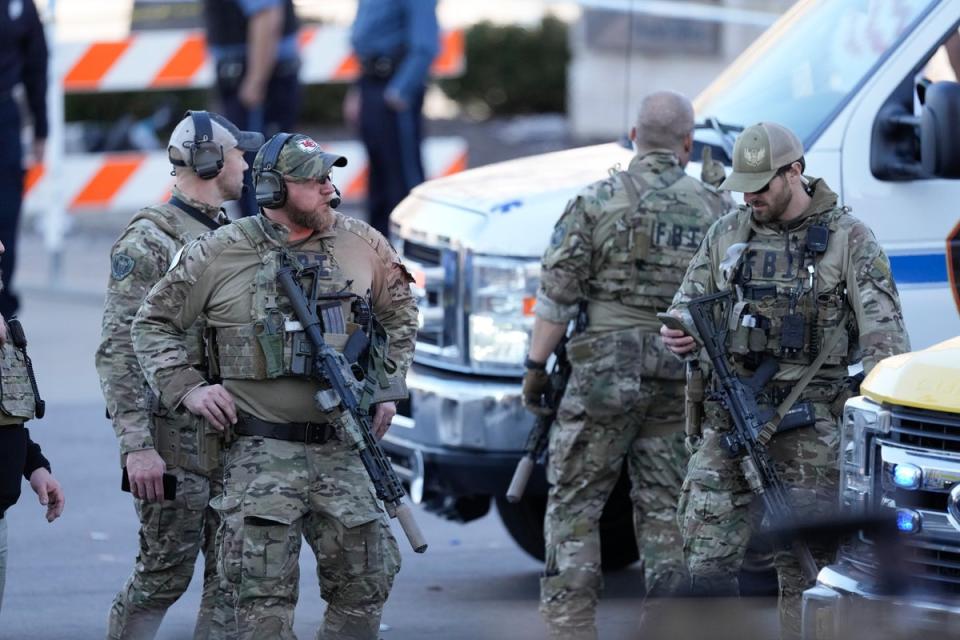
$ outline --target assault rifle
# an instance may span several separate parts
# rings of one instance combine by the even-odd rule
[[[751,379],[745,380],[737,377],[728,363],[725,345],[725,331],[715,323],[714,308],[730,298],[733,292],[725,291],[692,299],[687,307],[714,369],[714,375],[719,382],[723,401],[730,414],[733,429],[723,437],[722,444],[731,458],[739,458],[742,471],[751,490],[761,497],[770,522],[776,527],[789,527],[797,522],[787,498],[787,492],[768,455],[766,447],[756,439],[766,422],[756,400],[756,393],[777,371],[779,364],[772,356],[762,362]],[[806,543],[796,538],[792,543],[792,548],[808,581],[815,582],[818,571],[813,557]]]
[[[556,417],[556,413],[565,391],[571,372],[571,367],[566,350],[568,338],[586,329],[587,317],[585,305],[581,304],[577,316],[554,350],[554,363],[549,375],[549,383],[544,394],[545,398],[544,407],[550,410],[547,415],[538,415],[530,432],[524,449],[525,453],[518,463],[506,493],[507,500],[513,504],[521,500],[535,465],[543,461],[549,442],[549,434]]]
[[[403,502],[404,489],[389,460],[372,433],[370,418],[367,412],[360,407],[356,396],[344,378],[343,369],[344,357],[325,342],[316,310],[309,307],[307,298],[297,281],[294,268],[288,264],[278,269],[277,280],[292,306],[295,315],[312,346],[312,374],[330,385],[329,393],[323,390],[318,393],[318,401],[324,411],[339,407],[345,412],[346,432],[358,449],[361,460],[374,486],[377,498],[383,501],[391,518],[397,518],[407,538],[415,552],[422,553],[427,549],[427,543],[408,505]]]

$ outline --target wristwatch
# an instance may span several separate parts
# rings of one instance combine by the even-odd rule
[[[546,367],[546,362],[539,362],[532,360],[528,355],[524,362],[524,366],[526,369],[541,370],[545,371]]]

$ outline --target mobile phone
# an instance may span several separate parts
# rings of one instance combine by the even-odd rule
[[[175,475],[168,473],[164,473],[162,479],[164,494],[164,501],[175,500],[177,489],[177,479]],[[130,482],[126,467],[123,467],[122,471],[121,486],[121,490],[125,492],[131,492]]]
[[[673,315],[668,313],[658,312],[656,315],[661,322],[670,329],[683,331],[685,333],[689,334],[688,330],[680,319]]]

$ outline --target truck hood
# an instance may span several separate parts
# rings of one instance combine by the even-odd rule
[[[874,401],[941,412],[960,413],[960,337],[956,337],[923,350],[886,358],[877,364],[861,385],[861,392]]]
[[[539,258],[547,244],[555,224],[569,199],[583,187],[608,175],[608,170],[618,164],[625,169],[633,156],[632,152],[613,142],[502,162],[466,171],[419,185],[395,210],[391,217],[393,229],[401,238],[422,241],[433,245],[503,256]],[[699,173],[699,165],[687,167]]]

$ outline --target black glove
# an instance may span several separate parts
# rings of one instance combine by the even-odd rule
[[[548,390],[550,385],[549,376],[544,369],[528,368],[524,374],[522,394],[525,408],[532,413],[539,416],[549,415],[555,411],[546,405],[544,395]]]

